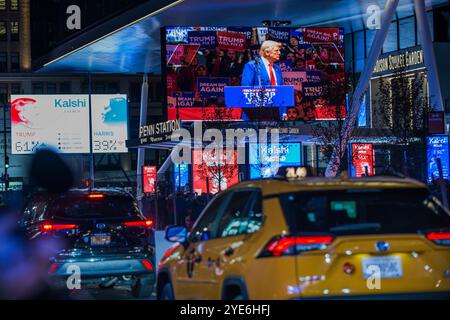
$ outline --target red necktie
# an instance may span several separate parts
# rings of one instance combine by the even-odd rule
[[[270,77],[270,85],[272,86],[276,86],[276,80],[273,69],[273,64],[271,63],[269,63]]]

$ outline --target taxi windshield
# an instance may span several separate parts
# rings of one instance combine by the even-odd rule
[[[419,233],[430,230],[450,228],[450,217],[437,200],[430,195],[426,189],[372,189],[368,190],[352,190],[320,191],[289,193],[280,195],[280,200],[287,222],[292,233],[307,233],[311,232],[332,233],[338,235],[397,233]]]

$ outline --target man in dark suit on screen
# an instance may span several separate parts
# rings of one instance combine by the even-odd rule
[[[267,40],[262,43],[260,50],[260,57],[255,58],[255,60],[249,61],[245,66],[243,72],[241,86],[272,86],[283,85],[283,81],[281,68],[278,65],[274,64],[280,60],[282,43]]]

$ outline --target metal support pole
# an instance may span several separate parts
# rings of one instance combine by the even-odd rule
[[[138,203],[139,208],[142,210],[143,187],[142,184],[142,168],[144,164],[145,160],[145,148],[138,148],[137,167],[137,185],[136,196]],[[148,94],[148,75],[144,73],[141,94],[140,117],[140,127],[145,126],[147,121]]]
[[[181,192],[181,163],[179,163],[178,166],[178,192]]]
[[[6,108],[7,110],[7,106],[6,102],[3,106],[3,112],[4,110],[3,119],[4,117],[3,122],[4,142],[4,180],[5,192],[9,191],[8,190],[8,183],[9,179],[8,174],[8,167],[9,163],[8,158],[7,139],[7,126],[6,119],[7,113]]]
[[[89,141],[90,147],[89,145],[90,151],[90,171],[89,178],[90,182],[89,184],[89,188],[91,191],[94,187],[94,163],[93,142],[93,138],[92,117],[92,80],[91,73],[88,73],[88,89],[89,111]]]
[[[417,20],[418,31],[424,56],[424,61],[427,71],[430,94],[431,106],[434,111],[444,111],[444,108],[441,91],[434,50],[429,27],[426,15],[424,0],[414,0],[415,12]]]
[[[360,109],[362,98],[366,91],[376,63],[380,53],[396,9],[398,5],[399,0],[388,0],[385,7],[381,23],[381,28],[377,31],[371,47],[357,86],[353,95],[349,111],[344,122],[341,134],[341,141],[335,141],[333,153],[329,163],[326,169],[325,175],[328,177],[336,176],[342,160],[341,158],[345,151],[358,114]]]
[[[439,175],[439,184],[441,191],[442,198],[443,204],[448,210],[448,204],[447,189],[446,185],[446,181],[443,176],[442,163],[440,158],[436,158],[437,162]]]

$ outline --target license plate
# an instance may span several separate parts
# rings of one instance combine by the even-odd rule
[[[91,236],[91,245],[96,246],[109,245],[111,242],[111,236],[107,234],[97,234]]]
[[[362,261],[363,275],[365,279],[370,278],[374,278],[378,276],[381,278],[399,278],[403,276],[402,268],[402,264],[401,257],[397,256],[386,256],[382,257],[377,257],[363,258]]]

